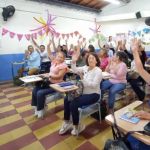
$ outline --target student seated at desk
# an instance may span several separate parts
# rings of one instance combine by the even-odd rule
[[[100,65],[100,69],[101,67],[102,71],[106,71],[105,70],[109,62],[109,59],[108,54],[106,49],[101,49],[99,53]]]
[[[39,53],[36,52],[38,51],[35,51],[32,45],[29,45],[28,48],[29,49],[25,51],[25,60],[27,64],[28,65],[24,68],[22,68],[18,70],[18,74],[20,77],[23,76],[23,72],[26,71],[27,71],[28,76],[29,75],[33,75],[38,73],[40,65],[40,59],[41,61]]]
[[[113,57],[111,61],[110,59],[108,66],[107,66],[105,71],[110,73],[110,78],[109,80],[105,80],[101,83],[102,97],[103,99],[103,95],[106,90],[109,90],[108,97],[108,108],[109,113],[111,113],[113,109],[114,105],[115,99],[116,94],[125,89],[127,81],[126,79],[127,71],[127,67],[125,63],[126,59],[127,61],[126,54],[123,52],[117,52]]]
[[[99,100],[100,94],[100,89],[99,85],[101,81],[102,77],[102,72],[100,68],[99,67],[99,60],[98,56],[94,53],[90,53],[86,59],[86,65],[82,67],[76,67],[76,62],[80,53],[80,48],[76,54],[74,53],[72,57],[72,62],[71,67],[74,72],[79,74],[84,87],[83,92],[83,93],[81,96],[77,97],[73,100],[69,101],[67,96],[64,100],[64,122],[59,132],[61,135],[65,133],[70,129],[72,128],[72,123],[70,120],[70,115],[72,116],[73,126],[74,124],[73,129],[71,132],[72,135],[76,135],[81,132],[85,129],[85,126],[80,124],[79,123],[79,115],[78,108],[80,108],[80,107],[93,104]]]
[[[143,66],[138,52],[139,50],[139,45],[141,42],[137,39],[133,39],[131,45],[132,50],[135,62],[136,68],[141,77],[150,85],[150,74],[145,70]],[[131,136],[130,137],[129,135],[128,140],[131,144],[132,149],[135,150],[148,150],[150,149],[150,145],[147,145],[138,140]],[[141,119],[149,120],[150,122],[150,113],[149,113],[142,111],[135,114],[135,116],[139,117]]]
[[[40,72],[41,73],[48,73],[50,71],[50,67],[51,63],[49,58],[48,55],[47,51],[46,50],[44,45],[40,45],[40,47],[32,37],[32,40],[35,46],[36,46],[36,50],[40,55],[41,59]]]
[[[57,58],[52,57],[50,47],[51,41],[48,45],[47,49],[48,51],[49,56],[52,61],[49,75],[49,79],[50,83],[57,83],[62,82],[65,74],[67,70],[67,66],[64,62],[65,58],[65,54],[62,52],[57,52],[56,57]],[[34,106],[35,112],[35,116],[39,116],[37,117],[39,118],[43,117],[44,113],[45,100],[45,96],[48,94],[50,94],[54,92],[55,92],[52,88],[48,87],[43,87],[37,86],[33,89],[32,94],[32,101],[31,105]]]
[[[139,74],[135,72],[134,74],[130,74],[130,71],[127,77],[127,80],[130,84],[132,88],[137,96],[139,100],[143,101],[145,97],[145,91],[143,90],[144,88],[145,82],[140,75],[137,75]],[[145,47],[144,49],[143,46],[142,47],[140,42],[138,46],[139,47],[138,49],[138,53],[140,57],[140,59],[142,63],[143,67],[144,67],[147,57],[146,59]],[[128,56],[129,59],[133,62],[134,61],[133,54],[127,51],[126,44],[126,40],[123,40],[125,41],[121,44],[123,45],[120,45],[120,50],[124,51]],[[141,86],[143,86],[143,89],[141,89]],[[131,64],[132,65],[134,63],[131,63]],[[135,68],[136,70],[136,67]]]
[[[150,145],[147,145],[137,139],[130,135],[129,137],[128,135],[128,140],[132,149],[133,150],[149,150],[150,149]],[[137,112],[137,113],[133,115],[141,119],[145,120],[149,120],[150,122],[150,113],[143,111],[139,111],[141,112]]]

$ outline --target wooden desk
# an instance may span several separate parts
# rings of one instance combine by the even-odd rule
[[[119,118],[122,114],[123,114],[129,109],[133,109],[141,105],[143,103],[140,101],[136,101],[127,106],[119,110],[114,113],[115,115],[116,120],[117,124],[117,125],[121,131],[125,132],[126,133],[130,131],[143,131],[144,129],[143,130],[144,126],[150,121],[144,120],[139,120],[141,121],[136,124],[131,123],[123,120]],[[132,134],[135,138],[143,142],[148,145],[150,145],[150,136],[144,135],[140,133],[135,133],[133,134]],[[113,116],[111,115],[109,115],[105,117],[106,122],[111,125],[112,125],[112,124],[114,121]]]
[[[78,88],[78,86],[74,85],[70,86],[70,88],[65,88],[68,86],[64,87],[59,86],[59,84],[51,84],[50,87],[59,92],[64,93],[65,93],[79,89]]]
[[[44,79],[41,77],[48,77],[49,73],[44,73],[46,74],[32,75],[19,78],[20,80],[26,83],[31,83],[41,81]]]
[[[31,83],[40,81],[44,80],[40,77],[35,75],[30,75],[32,76],[27,76],[19,78],[20,80],[26,83]]]

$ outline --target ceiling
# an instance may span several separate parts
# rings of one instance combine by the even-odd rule
[[[65,2],[70,4],[70,3],[74,5],[81,6],[94,9],[94,10],[98,10],[99,11],[100,10],[105,6],[109,4],[108,2],[101,0],[57,0],[55,1]]]
[[[74,8],[79,10],[92,11],[98,13],[96,12],[101,12],[102,8],[108,5],[109,3],[103,0],[29,0],[32,1],[38,1],[38,2],[50,4],[59,6],[60,7]]]
[[[46,3],[59,6],[60,7],[74,8],[80,10],[90,11],[98,13],[102,11],[103,8],[109,4],[110,4],[110,3],[103,0],[30,0],[33,1],[37,1],[42,3]],[[131,1],[132,0],[118,0],[123,3],[127,3]]]

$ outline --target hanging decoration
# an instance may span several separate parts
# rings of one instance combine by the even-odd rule
[[[150,28],[146,27],[138,31],[133,31],[129,30],[128,33],[128,41],[131,42],[129,41],[133,38],[137,38],[141,39],[142,43],[142,44],[146,45],[150,45],[150,41],[149,43],[150,39]]]
[[[27,34],[16,33],[5,28],[2,28],[2,36],[5,36],[8,32],[10,37],[10,38],[14,38],[16,34],[18,41],[21,41],[23,37],[27,40],[29,41],[32,38],[37,39],[38,35],[41,39],[42,40],[46,37],[47,37],[49,33],[55,37],[57,38],[61,38],[66,39],[73,38],[74,36],[79,38],[80,40],[84,41],[87,39],[83,37],[79,32],[80,31],[76,31],[69,33],[60,33],[55,30],[54,27],[55,24],[54,21],[57,17],[55,17],[48,13],[50,12],[47,10],[47,19],[46,21],[41,17],[38,19],[34,17],[33,16],[34,20],[36,20],[39,24],[40,22],[40,26],[37,28],[31,30],[29,31],[34,33],[25,33]]]
[[[98,25],[96,21],[96,17],[94,20],[95,26],[94,30],[93,28],[88,28],[95,34],[97,34],[101,32],[100,29],[101,25]]]
[[[95,35],[91,38],[89,39],[89,43],[95,42],[96,40],[100,40],[101,42],[105,42],[106,40],[105,36],[102,34],[97,34]]]
[[[22,40],[23,34],[17,34],[18,39],[20,42],[21,38]]]
[[[99,33],[101,32],[100,29],[101,25],[98,25],[95,17],[94,21],[95,25],[95,28],[89,28],[93,33],[94,34],[92,38],[89,39],[89,43],[95,42],[95,40],[99,40],[104,41],[106,40],[104,36],[101,34]]]
[[[3,28],[2,31],[2,36],[3,36],[9,31],[7,29]]]
[[[2,29],[2,36],[4,36],[8,34],[10,38],[14,38],[16,36],[19,42],[20,41],[21,41],[24,36],[25,38],[25,39],[29,41],[31,38],[32,37],[34,37],[36,40],[37,36],[37,33],[28,34],[30,33],[26,34],[16,33],[12,31],[7,30],[9,29],[3,28]]]
[[[47,12],[47,21],[46,21],[41,17],[38,19],[34,17],[33,17],[37,22],[41,24],[41,26],[35,29],[29,31],[33,31],[36,32],[34,31],[42,32],[42,30],[45,30],[45,32],[48,36],[49,31],[51,33],[55,33],[56,32],[53,26],[56,25],[52,22],[58,17],[54,17],[50,14],[49,13],[48,9]]]

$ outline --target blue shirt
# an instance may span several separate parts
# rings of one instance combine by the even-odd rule
[[[28,59],[27,60],[27,66],[29,69],[34,68],[39,68],[40,66],[41,59],[39,53],[35,51],[33,51],[30,55]]]

